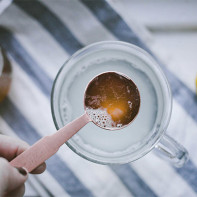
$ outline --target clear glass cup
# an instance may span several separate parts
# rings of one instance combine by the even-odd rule
[[[83,98],[85,89],[89,81],[97,75],[103,72],[112,71],[120,72],[126,75],[134,81],[138,88],[141,96],[141,106],[138,115],[132,124],[123,129],[116,131],[110,131],[102,129],[91,123],[90,123],[83,128],[68,141],[66,143],[74,152],[86,159],[93,162],[103,164],[122,164],[134,161],[140,158],[155,148],[156,152],[162,157],[172,162],[177,167],[183,166],[188,159],[188,153],[186,149],[169,136],[165,134],[171,116],[172,104],[172,98],[169,84],[164,74],[155,60],[146,52],[142,49],[134,45],[128,43],[117,41],[105,41],[90,45],[82,49],[77,52],[67,60],[58,73],[54,82],[51,97],[52,116],[57,130],[84,113]]]

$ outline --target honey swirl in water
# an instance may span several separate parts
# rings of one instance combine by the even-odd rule
[[[138,89],[134,82],[128,78],[120,74],[113,72],[108,72],[100,75],[94,78],[91,82],[87,88],[85,96],[85,102],[86,110],[90,117],[97,125],[106,128],[114,128],[118,127],[119,128],[123,127],[127,125],[135,118],[138,113],[140,105],[140,97]]]

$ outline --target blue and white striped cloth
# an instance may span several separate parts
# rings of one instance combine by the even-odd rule
[[[21,1],[17,0],[0,16],[0,44],[7,52],[13,67],[13,77],[11,89],[8,96],[3,103],[0,104],[0,129],[4,134],[16,136],[32,144],[43,136],[51,134],[55,131],[50,108],[50,95],[52,84],[57,72],[69,56],[84,46],[98,41],[107,40],[120,40],[135,44],[151,53],[157,60],[160,64],[166,75],[171,85],[173,96],[173,109],[172,120],[169,127],[169,133],[187,148],[190,154],[190,160],[183,168],[177,169],[159,158],[152,153],[133,163],[119,166],[105,166],[92,163],[80,157],[74,153],[65,145],[58,151],[58,153],[47,161],[47,171],[43,174],[36,177],[41,187],[45,189],[45,196],[98,197],[114,197],[149,196],[174,197],[185,196],[190,197],[197,196],[197,101],[195,93],[184,84],[177,76],[158,60],[145,44],[141,41],[128,24],[121,18],[121,14],[114,10],[113,6],[108,1],[100,0],[91,1],[85,0],[61,0],[39,1],[35,0]],[[188,126],[183,132],[180,126],[186,121]]]

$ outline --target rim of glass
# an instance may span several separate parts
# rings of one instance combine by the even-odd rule
[[[58,122],[55,115],[54,102],[55,90],[58,79],[62,71],[66,66],[69,63],[78,58],[85,53],[85,55],[93,50],[99,49],[110,49],[110,46],[116,46],[116,47],[120,46],[124,46],[128,48],[136,50],[139,53],[152,62],[153,69],[155,72],[155,68],[162,76],[162,83],[165,84],[167,91],[168,97],[168,109],[166,109],[165,120],[162,116],[162,122],[164,122],[163,126],[161,131],[158,132],[159,135],[155,135],[154,139],[149,147],[142,151],[136,156],[132,158],[127,159],[127,161],[117,162],[111,162],[99,161],[83,154],[78,151],[67,141],[66,144],[71,150],[80,156],[90,161],[95,163],[107,165],[114,164],[123,164],[127,163],[132,162],[139,159],[144,156],[152,150],[157,144],[160,140],[164,134],[168,126],[171,117],[172,109],[172,95],[171,91],[170,86],[167,79],[160,66],[152,56],[147,52],[143,49],[135,45],[126,42],[120,41],[100,41],[102,42],[98,42],[94,43],[82,48],[74,53],[73,55],[68,58],[59,70],[57,74],[53,83],[51,94],[51,108],[52,116],[56,129],[59,130],[60,128],[58,124]],[[146,62],[139,54],[138,57]],[[107,48],[106,47],[107,44]]]

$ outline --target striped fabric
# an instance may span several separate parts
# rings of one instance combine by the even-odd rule
[[[158,61],[165,73],[170,83],[172,89],[174,106],[173,107],[173,125],[171,124],[169,128],[170,134],[182,143],[188,150],[191,156],[189,161],[183,168],[177,169],[150,153],[143,158],[133,163],[119,166],[105,166],[92,163],[83,159],[74,153],[65,145],[58,151],[58,153],[47,161],[47,169],[45,173],[36,177],[39,182],[46,191],[45,196],[100,197],[163,196],[164,197],[188,196],[190,197],[197,196],[197,151],[197,137],[196,133],[197,129],[197,105],[195,93],[190,90],[181,80],[164,65],[160,62],[150,50],[138,37],[134,32],[131,27],[127,25],[118,12],[115,11],[110,3],[103,0],[96,1],[80,0],[61,0],[39,1],[35,0],[21,1],[17,0],[0,16],[0,45],[6,49],[13,67],[13,77],[12,86],[9,95],[0,106],[0,129],[4,134],[16,136],[32,144],[43,136],[53,133],[55,129],[51,115],[50,104],[50,96],[52,84],[57,72],[69,56],[82,47],[94,42],[105,40],[121,40],[135,44],[147,50]],[[175,128],[182,120],[186,120],[190,126],[187,131],[181,133]]]

